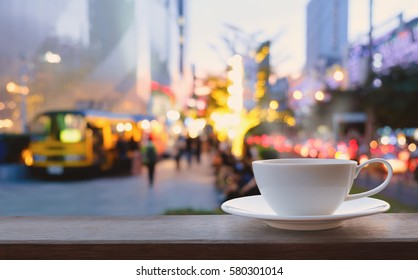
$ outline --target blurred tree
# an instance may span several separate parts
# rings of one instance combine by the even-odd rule
[[[269,78],[271,73],[270,56],[270,41],[265,41],[258,47],[256,53],[255,60],[258,66],[257,73],[257,82],[255,86],[255,98],[260,105],[264,107],[268,105],[271,99],[270,94],[270,89]]]
[[[311,122],[313,126],[317,126],[321,124],[332,125],[332,116],[337,113],[360,112],[367,113],[373,122],[372,124],[374,128],[388,126],[396,128],[413,127],[418,127],[418,118],[416,114],[418,107],[418,64],[412,64],[405,68],[398,66],[390,69],[389,73],[384,75],[371,74],[369,85],[352,90],[325,90],[332,96],[328,101],[318,102],[313,108]]]
[[[208,98],[207,111],[207,115],[209,116],[215,111],[219,110],[226,111],[230,112],[231,111],[228,107],[227,102],[229,94],[227,90],[227,86],[228,86],[227,82],[224,78],[215,76],[210,76],[206,79],[205,83],[210,86],[211,92]]]
[[[375,120],[375,124],[377,127],[388,126],[399,128],[406,127],[418,127],[418,118],[415,111],[418,109],[418,64],[413,64],[406,68],[404,68],[399,66],[391,68],[389,74],[375,77],[375,84],[381,85],[367,92],[367,104],[373,109]]]
[[[263,122],[277,122],[290,127],[294,126],[296,122],[292,112],[283,108],[279,107],[278,100],[275,100],[277,106],[271,105],[272,97],[270,93],[270,85],[269,81],[272,71],[270,56],[270,46],[272,41],[276,41],[284,33],[281,31],[270,40],[265,40],[261,41],[256,39],[260,34],[260,30],[250,35],[246,33],[238,27],[231,25],[224,25],[227,29],[228,33],[221,38],[227,51],[226,57],[222,57],[222,52],[212,44],[211,46],[226,64],[225,72],[231,72],[233,66],[226,62],[237,55],[243,60],[243,74],[240,86],[246,87],[241,94],[242,110],[239,105],[231,107],[231,104],[228,105],[228,98],[237,93],[229,92],[228,87],[235,84],[231,78],[226,79],[213,77],[208,77],[207,82],[216,85],[211,87],[211,93],[209,98],[207,112],[208,122],[214,126],[216,131],[216,122],[221,123],[226,123],[228,116],[234,123],[234,132],[232,132],[232,125],[229,126],[225,125],[224,136],[228,128],[228,136],[222,137],[224,141],[226,137],[232,138],[232,151],[237,157],[241,156],[243,142],[244,138],[248,131]],[[243,95],[246,90],[250,90],[250,94],[245,96]]]

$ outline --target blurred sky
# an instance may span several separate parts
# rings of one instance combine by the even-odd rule
[[[274,38],[278,34],[283,33],[272,45],[271,56],[272,65],[275,71],[279,76],[297,74],[303,67],[305,60],[306,7],[309,0],[189,0],[189,28],[191,61],[196,67],[197,75],[208,73],[218,74],[222,72],[226,66],[227,46],[221,39],[223,35],[230,34],[224,24],[234,25],[248,34],[259,33],[257,40]],[[374,13],[373,20],[375,26],[380,27],[375,32],[383,32],[396,26],[396,20],[388,21],[395,18],[400,12],[404,12],[404,19],[407,21],[418,16],[418,0],[374,0]],[[349,0],[349,18],[348,29],[350,42],[357,40],[363,35],[368,33],[369,25],[369,0]]]

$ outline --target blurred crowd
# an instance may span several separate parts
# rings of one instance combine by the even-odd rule
[[[377,141],[373,140],[370,144],[357,134],[348,134],[336,141],[326,140],[316,137],[308,138],[304,140],[290,138],[283,135],[252,135],[247,137],[243,143],[242,154],[238,157],[234,156],[230,142],[220,142],[215,135],[200,135],[193,137],[186,134],[177,136],[171,147],[169,157],[175,161],[177,170],[184,168],[189,168],[194,164],[201,164],[202,153],[206,153],[205,160],[209,158],[214,178],[214,184],[220,196],[220,200],[224,201],[239,197],[254,195],[259,195],[260,193],[255,180],[252,168],[252,162],[256,160],[265,159],[293,157],[330,158],[351,159],[360,163],[370,157],[382,157],[390,161],[395,173],[403,176],[402,178],[410,180],[418,180],[417,165],[417,159],[415,155],[415,150],[411,149],[404,157],[405,149],[412,148],[414,144],[408,145],[403,145],[403,149],[397,149],[395,144],[387,144],[381,140]],[[135,164],[133,170],[140,169],[145,157],[143,152],[137,155],[142,163]],[[382,171],[383,166],[378,166],[367,171],[368,172]],[[153,168],[147,167],[152,171],[149,178],[151,186],[153,182]],[[127,147],[137,146],[132,144]],[[391,155],[395,155],[392,159]]]
[[[231,146],[225,142],[211,141],[211,150],[213,171],[215,176],[215,185],[221,196],[221,200],[225,201],[231,199],[239,197],[260,194],[252,170],[252,161],[259,159],[258,151],[256,150],[254,146],[244,145],[242,157],[238,158],[233,155],[231,151]]]

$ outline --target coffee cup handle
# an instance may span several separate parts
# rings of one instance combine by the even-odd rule
[[[381,163],[385,165],[387,169],[387,175],[385,180],[378,186],[368,191],[356,194],[348,195],[345,200],[345,201],[366,197],[371,196],[381,191],[388,185],[393,174],[393,170],[392,167],[389,162],[383,159],[379,158],[376,158],[368,160],[356,167],[355,176],[354,178],[358,178],[357,177],[360,172],[362,168],[371,163],[375,163],[377,162]]]

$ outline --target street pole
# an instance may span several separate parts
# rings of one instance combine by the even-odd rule
[[[22,106],[21,104],[22,109],[21,113],[22,129],[22,133],[25,134],[28,132],[27,123],[27,98],[25,94],[23,94],[21,95],[22,101]]]
[[[369,52],[367,70],[366,86],[370,90],[373,83],[372,78],[373,80],[373,0],[370,0],[369,5],[369,39],[368,46]],[[374,115],[373,108],[369,105],[367,109],[366,108],[367,117],[365,131],[364,144],[367,145],[371,142],[373,136],[374,124]]]
[[[27,96],[29,93],[28,82],[29,84],[29,68],[27,63],[25,63],[25,64],[20,70],[20,81],[21,93],[20,91],[21,99],[21,111],[22,133],[24,134],[28,133],[27,118]]]
[[[368,78],[367,82],[371,84],[371,80],[373,71],[373,0],[370,0],[369,5],[369,37],[369,44],[368,46],[369,50],[368,73]]]
[[[177,22],[179,30],[179,68],[180,76],[184,78],[184,51],[185,37],[184,39],[185,33],[185,23],[184,4],[184,0],[179,0],[178,3],[178,17]]]

